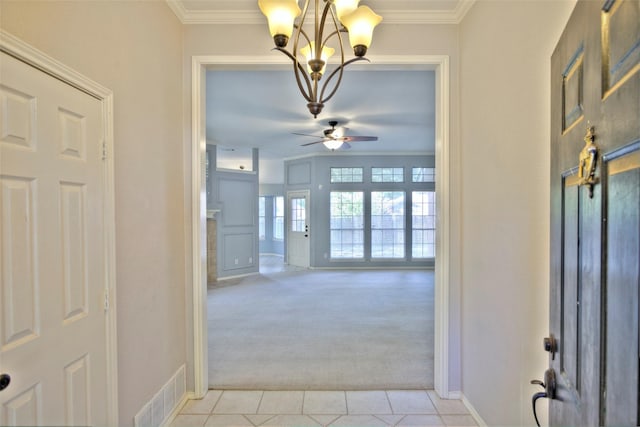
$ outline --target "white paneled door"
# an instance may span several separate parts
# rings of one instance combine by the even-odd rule
[[[292,266],[307,268],[310,266],[310,234],[309,225],[310,221],[309,196],[309,191],[303,191],[289,192],[287,195],[288,204],[287,221],[287,254],[288,264]]]
[[[106,315],[105,296],[106,282],[103,191],[104,168],[103,163],[104,123],[101,101],[2,52],[0,59],[0,250],[1,257],[0,308],[0,372],[11,376],[11,382],[0,394],[0,425],[107,425],[108,414]]]

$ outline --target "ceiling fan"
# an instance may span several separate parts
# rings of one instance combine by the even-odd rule
[[[346,149],[350,148],[349,142],[366,141],[378,141],[378,136],[344,136],[345,127],[336,128],[338,122],[334,120],[327,122],[332,127],[323,131],[324,136],[311,135],[300,133],[292,133],[296,135],[307,136],[318,138],[322,138],[320,140],[300,145],[303,146],[307,146],[319,143],[323,143],[328,148],[332,150],[341,149]]]

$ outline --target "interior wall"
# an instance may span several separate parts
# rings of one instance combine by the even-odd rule
[[[374,64],[376,56],[419,55],[445,55],[449,56],[450,76],[450,112],[449,146],[452,168],[441,172],[449,175],[451,190],[450,198],[451,226],[449,257],[451,261],[449,293],[450,302],[449,313],[449,391],[461,391],[460,326],[461,306],[460,276],[461,270],[460,243],[460,189],[457,111],[458,107],[458,25],[389,25],[384,23],[377,27],[373,43],[367,55]],[[255,55],[259,56],[280,55],[276,52],[272,52],[273,42],[266,25],[186,25],[184,29],[184,53],[183,62],[184,84],[184,115],[188,122],[191,118],[192,56],[204,56],[245,57]],[[186,171],[191,171],[191,128],[185,125],[184,134],[185,147],[184,166]],[[185,202],[186,218],[191,218],[191,176],[187,173],[185,183],[185,193],[188,198]],[[187,247],[189,260],[192,256],[191,251],[190,223],[185,223],[188,242]],[[188,350],[193,348],[193,343],[188,343]],[[189,359],[193,361],[193,355],[189,353]],[[190,322],[188,327],[193,328]]]
[[[251,172],[216,170],[214,174],[214,180],[216,189],[213,193],[218,197],[213,204],[219,207],[221,211],[216,214],[217,228],[217,278],[220,279],[259,272],[258,247],[258,174]]]
[[[532,425],[531,396],[541,389],[528,383],[532,379],[541,379],[548,362],[542,347],[542,338],[548,334],[549,228],[549,191],[550,79],[550,57],[574,4],[575,0],[514,2],[479,0],[460,24],[460,120],[462,160],[463,296],[462,300],[463,392],[488,425]]]
[[[182,150],[182,25],[164,2],[80,1],[4,1],[0,2],[0,27],[108,88],[114,91],[114,120],[117,299],[119,391],[119,426],[132,425],[134,416],[153,396],[186,360],[185,343],[185,270],[184,201]]]

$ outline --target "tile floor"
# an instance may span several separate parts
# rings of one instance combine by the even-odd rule
[[[383,426],[477,426],[476,422],[462,402],[458,400],[441,400],[434,391],[411,390],[377,391],[258,391],[210,390],[204,399],[188,401],[173,422],[171,427],[203,427],[214,426],[239,427],[270,426],[342,426],[347,427],[366,426],[370,427]]]

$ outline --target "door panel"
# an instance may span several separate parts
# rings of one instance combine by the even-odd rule
[[[6,425],[17,426],[36,426],[45,424],[42,413],[41,384],[38,383],[18,394],[12,399],[5,403],[6,416],[3,421]]]
[[[606,223],[608,243],[605,303],[605,332],[606,348],[603,356],[605,376],[602,411],[605,425],[638,425],[638,364],[639,360],[638,341],[638,297],[640,246],[640,143],[636,143],[633,150],[620,156],[614,155],[612,160],[604,162],[607,172]]]
[[[2,267],[3,274],[2,287],[3,302],[2,321],[4,327],[0,330],[2,348],[9,348],[16,347],[38,337],[40,329],[38,290],[34,260],[36,247],[34,216],[34,180],[27,178],[2,177],[0,183],[2,195],[2,230],[4,230],[2,242],[2,251],[4,261]]]
[[[552,57],[551,84],[551,225],[550,334],[558,341],[557,349],[550,345],[549,368],[556,373],[556,396],[550,403],[550,424],[591,426],[604,425],[637,425],[639,408],[638,295],[640,284],[640,153],[640,0],[617,0],[599,1],[579,0]]]
[[[578,351],[580,340],[580,296],[581,298],[579,275],[580,257],[577,243],[580,233],[579,224],[580,193],[574,179],[565,180],[563,215],[563,243],[564,249],[563,254],[561,292],[561,314],[560,347],[564,349],[560,356],[560,371],[565,378],[565,382],[568,389],[576,392],[579,387],[579,377],[580,355]]]
[[[0,246],[1,263],[0,370],[11,375],[11,384],[0,392],[0,425],[107,425],[107,330],[104,300],[106,284],[104,226],[104,168],[102,150],[104,129],[102,102],[2,52],[0,62]]]

